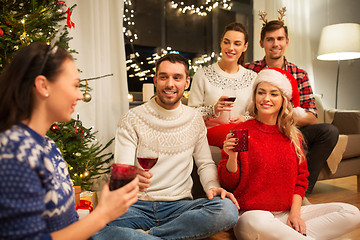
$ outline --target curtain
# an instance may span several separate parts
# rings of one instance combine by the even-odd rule
[[[262,23],[258,15],[259,11],[266,11],[268,21],[277,19],[279,15],[277,11],[283,7],[287,9],[285,18],[284,19],[285,23],[288,27],[289,35],[289,44],[285,53],[286,59],[308,72],[313,91],[315,91],[311,53],[310,36],[310,0],[254,0],[254,59],[256,60],[264,58],[264,51],[259,45]]]
[[[74,9],[70,19],[75,23],[75,28],[70,29],[70,36],[74,38],[70,42],[70,48],[75,50],[80,54],[74,54],[76,65],[81,70],[80,77],[82,79],[97,77],[109,74],[114,75],[96,80],[89,81],[89,86],[93,89],[90,93],[93,99],[87,103],[79,101],[74,114],[72,118],[76,118],[78,113],[83,125],[88,128],[93,126],[95,131],[98,131],[97,140],[104,144],[114,137],[117,124],[122,114],[126,112],[129,107],[127,95],[128,91],[125,58],[125,51],[122,26],[123,24],[123,1],[105,0],[70,0],[66,2],[68,6],[77,5]],[[113,145],[108,150],[113,151]]]

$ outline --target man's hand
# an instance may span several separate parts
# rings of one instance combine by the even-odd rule
[[[305,126],[312,125],[317,123],[317,118],[314,114],[310,112],[306,112],[306,115],[301,117],[302,116],[294,116],[295,125],[300,127]]]
[[[137,177],[139,180],[139,190],[140,192],[144,192],[146,189],[150,187],[150,180],[153,175],[153,174],[144,170],[140,168],[139,167]]]
[[[239,205],[236,199],[232,193],[226,191],[225,189],[221,188],[212,188],[208,190],[206,194],[209,200],[213,199],[213,197],[218,196],[220,196],[221,199],[224,199],[226,197],[232,200],[232,202],[236,205],[238,209],[240,209]]]

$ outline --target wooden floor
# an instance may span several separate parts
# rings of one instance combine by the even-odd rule
[[[310,202],[314,204],[318,203],[337,202],[343,202],[351,204],[357,206],[360,210],[360,192],[357,192],[357,180],[356,176],[349,177],[329,180],[319,181],[315,186],[312,194],[308,195],[307,197]],[[205,239],[208,240],[234,240],[236,239],[231,230],[227,232],[222,232],[215,235]],[[336,240],[346,239],[347,240],[360,240],[360,227],[359,229],[335,239]]]

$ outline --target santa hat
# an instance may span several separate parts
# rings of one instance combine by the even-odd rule
[[[306,117],[306,110],[300,107],[300,100],[297,82],[293,76],[288,72],[279,68],[272,67],[261,70],[258,74],[254,84],[255,89],[259,83],[264,82],[268,82],[273,85],[279,88],[283,94],[287,97],[289,101],[291,100],[293,104],[294,108],[294,113],[295,117]]]

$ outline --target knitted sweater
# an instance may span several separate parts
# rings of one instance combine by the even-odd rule
[[[228,156],[223,150],[222,155],[222,159],[219,163],[218,172],[221,185],[230,191],[232,191],[238,202],[242,211],[251,210],[284,211],[291,209],[292,199],[294,194],[298,194],[304,197],[308,182],[306,178],[308,174],[306,159],[299,164],[294,147],[290,142],[290,140],[279,131],[277,125],[266,125],[261,123],[256,120],[250,120],[239,124],[235,127],[248,129],[249,137],[248,152],[240,152],[238,156],[238,170],[234,173],[230,173],[226,168]]]
[[[237,116],[244,115],[251,100],[252,86],[257,74],[254,72],[239,65],[239,70],[237,73],[231,74],[225,72],[219,67],[218,63],[215,63],[210,66],[198,69],[193,78],[188,101],[189,106],[198,108],[202,113],[205,119],[206,126],[209,128],[217,125],[229,123],[228,122],[230,112],[225,111],[221,112],[219,116],[215,116],[214,111],[214,106],[218,100],[223,94],[224,88],[231,88],[236,90],[236,99],[231,114],[232,117]]]
[[[153,138],[157,138],[159,143],[159,157],[157,162],[150,171],[153,175],[150,185],[146,192],[157,201],[173,201],[188,198],[192,198],[191,189],[193,184],[191,174],[193,167],[193,158],[198,169],[198,173],[205,192],[211,188],[220,186],[217,176],[216,165],[212,159],[206,136],[206,129],[200,113],[196,109],[180,104],[175,110],[167,110],[158,105],[153,97],[149,102],[129,110],[120,120],[116,134],[115,143],[115,162],[139,166],[136,156],[136,148],[140,137],[143,144],[155,151]]]
[[[51,239],[50,233],[61,229],[78,220],[78,216],[75,210],[74,195],[66,164],[63,159],[59,149],[53,141],[47,137],[44,138],[24,124],[18,124],[0,134],[0,239]]]

